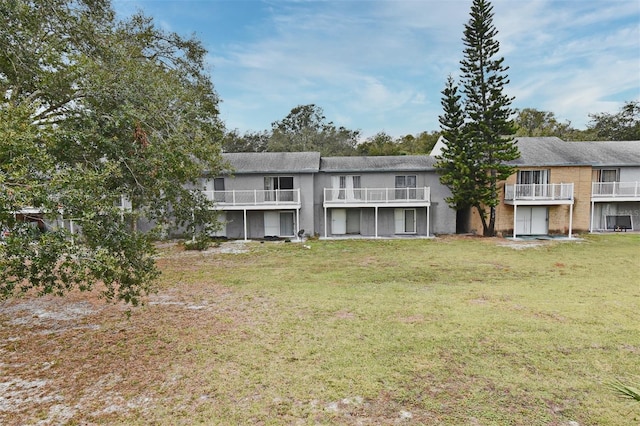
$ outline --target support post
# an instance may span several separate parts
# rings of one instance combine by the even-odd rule
[[[327,207],[324,207],[324,236],[326,239],[328,234],[327,227]]]
[[[429,237],[430,231],[430,205],[428,205],[426,209],[427,219],[427,237]]]
[[[243,216],[244,234],[244,240],[246,241],[248,240],[247,231],[247,209],[243,209]]]
[[[378,238],[378,206],[375,206],[374,209],[375,231],[375,238]]]
[[[517,215],[517,204],[514,204],[514,209],[513,228],[513,239],[516,239],[516,233]]]
[[[570,210],[569,227],[569,233],[568,237],[571,238],[572,238],[572,230],[573,212],[573,204],[570,204]]]

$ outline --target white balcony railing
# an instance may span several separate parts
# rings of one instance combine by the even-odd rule
[[[354,188],[346,189],[324,188],[324,204],[382,204],[380,205],[395,203],[393,204],[404,203],[409,204],[418,202],[422,204],[430,201],[430,187],[422,187],[420,188]]]
[[[210,201],[214,201],[218,206],[260,206],[283,205],[300,205],[300,189],[291,189],[289,190],[238,190],[216,191],[202,191]]]
[[[594,182],[592,185],[592,198],[609,198],[613,199],[618,198],[635,198],[640,200],[640,182]]]
[[[559,184],[513,184],[505,186],[505,201],[573,201],[574,183],[561,183]]]

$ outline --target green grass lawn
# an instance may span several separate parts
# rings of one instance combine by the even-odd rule
[[[310,250],[295,244],[256,244],[248,254],[227,256],[222,264],[203,259],[195,272],[181,277],[183,285],[195,284],[209,276],[241,295],[254,317],[226,336],[211,336],[203,349],[202,363],[209,364],[211,350],[218,365],[206,378],[223,404],[205,408],[201,420],[221,415],[242,422],[250,420],[289,422],[298,419],[326,422],[355,422],[358,416],[389,423],[404,414],[414,422],[454,424],[558,424],[572,420],[582,424],[628,424],[633,418],[632,406],[614,397],[606,385],[612,379],[640,375],[640,235],[613,235],[519,250],[499,244],[502,240],[462,239],[391,241],[312,241]],[[345,400],[348,418],[341,409],[331,416],[328,403]]]
[[[89,409],[77,410],[68,422],[139,424],[321,424],[564,425],[628,425],[640,422],[640,405],[618,397],[608,386],[617,379],[638,383],[640,375],[640,234],[615,234],[587,237],[573,242],[547,242],[535,247],[515,249],[508,240],[448,237],[440,239],[310,241],[311,250],[295,243],[248,243],[248,252],[239,254],[199,253],[164,250],[159,261],[163,274],[159,293],[145,307],[133,309],[129,319],[111,306],[103,307],[98,321],[101,328],[77,330],[48,342],[24,344],[23,350],[35,352],[55,346],[59,361],[76,367],[75,386],[87,390],[77,383],[113,380],[95,391],[130,402],[127,409],[106,411],[95,400]],[[60,381],[60,392],[71,404],[73,400],[71,385]],[[45,405],[39,418],[52,418]]]

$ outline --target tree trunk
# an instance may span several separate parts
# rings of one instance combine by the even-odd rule
[[[492,206],[490,209],[490,217],[489,224],[487,229],[485,229],[485,236],[490,237],[496,236],[495,235],[495,226],[496,212],[496,208]]]
[[[482,224],[483,228],[483,236],[487,236],[488,229],[488,225],[486,219],[486,214],[485,210],[481,206],[477,205],[473,207],[475,207],[481,219]]]

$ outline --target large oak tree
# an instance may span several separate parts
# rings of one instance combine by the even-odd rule
[[[0,223],[7,235],[0,247],[0,296],[8,297],[32,289],[41,294],[62,294],[73,288],[88,289],[102,282],[106,297],[136,304],[151,288],[157,272],[153,258],[153,232],[138,232],[135,224],[140,220],[168,227],[198,228],[212,221],[211,209],[199,191],[189,190],[205,172],[216,173],[221,169],[220,146],[222,124],[218,118],[218,100],[204,62],[205,52],[200,42],[158,29],[151,19],[139,14],[124,20],[117,20],[109,0],[0,0]],[[123,198],[132,204],[131,212],[120,208]],[[40,226],[38,232],[28,223],[35,220]],[[80,232],[72,235],[70,223]]]

